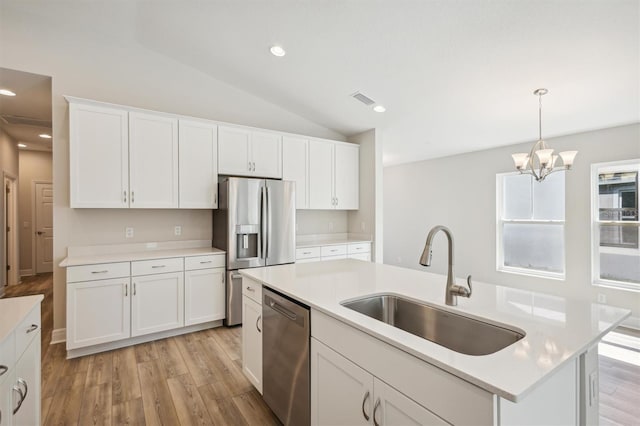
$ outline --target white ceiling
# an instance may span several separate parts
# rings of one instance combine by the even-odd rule
[[[134,43],[183,63],[342,134],[351,135],[374,127],[381,130],[384,140],[384,163],[390,165],[533,140],[537,137],[537,99],[531,92],[540,86],[550,89],[544,100],[544,135],[549,137],[640,121],[640,0],[494,0],[280,1],[166,1],[122,2],[57,1],[52,19],[78,36],[103,37],[110,42]],[[348,96],[358,90],[387,107],[387,113],[376,113]],[[280,44],[288,51],[285,57],[277,58],[268,53],[271,44]],[[167,84],[181,84],[179,76]]]
[[[52,103],[51,78],[47,76],[0,68],[0,88],[12,90],[17,95],[13,97],[0,96],[0,128],[2,128],[18,142],[26,144],[29,150],[51,151],[52,139],[43,139],[38,136],[44,133],[52,135]],[[15,124],[11,117],[20,119],[21,124]]]

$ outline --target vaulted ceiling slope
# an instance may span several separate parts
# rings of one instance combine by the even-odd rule
[[[537,136],[537,99],[531,93],[537,87],[550,89],[544,100],[544,136],[567,134],[640,121],[640,0],[533,1],[492,0],[296,1],[173,1],[89,2],[57,1],[53,20],[58,18],[77,23],[72,29],[143,47],[188,65],[346,136],[376,127],[383,132],[385,165],[390,165],[532,140]],[[377,113],[348,96],[358,90],[387,107],[386,113]],[[270,45],[283,45],[288,55],[278,59],[269,53]]]

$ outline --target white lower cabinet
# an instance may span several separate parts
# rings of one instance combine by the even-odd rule
[[[40,425],[40,414],[41,402],[40,387],[41,377],[40,364],[41,354],[40,331],[33,338],[30,344],[16,364],[15,371],[15,378],[16,386],[24,391],[21,396],[18,392],[12,391],[13,398],[12,405],[13,409],[19,408],[13,415],[13,425],[18,426]]]
[[[350,361],[312,337],[311,342],[311,425],[318,425],[420,425],[444,425],[449,424],[398,391],[380,380],[367,371]]]
[[[359,243],[336,244],[321,246],[305,247],[297,248],[296,253],[296,263],[305,263],[319,261],[325,261],[343,259],[349,258],[367,261],[371,261],[371,242],[357,242]]]
[[[243,318],[242,337],[242,349],[243,371],[248,379],[262,395],[262,305],[246,295],[243,298],[243,309],[242,314]]]
[[[123,278],[72,283],[67,285],[67,349],[72,349],[115,341],[130,337],[130,278]]]
[[[184,284],[185,294],[185,325],[191,325],[211,321],[225,319],[225,267],[221,268],[216,268],[197,270],[185,271],[185,280]]]
[[[177,328],[184,326],[184,280],[182,271],[171,273],[132,277],[131,306],[131,337]]]

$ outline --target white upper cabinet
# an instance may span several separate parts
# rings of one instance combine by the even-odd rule
[[[294,181],[296,184],[296,209],[309,209],[308,170],[309,172],[308,164],[309,142],[307,139],[284,136],[282,142],[282,176],[283,180]]]
[[[218,132],[218,162],[220,174],[229,175],[250,176],[272,178],[282,178],[282,138],[279,134],[262,132],[239,128],[220,126]]]
[[[258,177],[277,178],[282,178],[282,136],[278,134],[258,132],[253,131],[251,135],[251,160],[253,164],[253,174]]]
[[[69,108],[70,124],[70,204],[71,208],[125,208],[129,206],[128,121],[128,114],[126,110],[107,107],[71,103]]]
[[[311,140],[309,144],[309,209],[328,209],[355,210],[359,208],[359,145],[326,141],[317,141]]]
[[[217,152],[218,148],[217,139],[217,126],[206,122],[191,121],[180,119],[179,124],[179,208],[206,209],[217,209],[217,178],[218,174],[217,167]]]
[[[334,180],[335,184],[335,208],[343,210],[357,210],[359,207],[359,146],[352,144],[336,144],[334,153],[335,157],[334,170],[335,176]]]
[[[178,120],[174,118],[158,115],[135,112],[130,112],[129,116],[130,202],[130,207],[137,208],[178,208]]]

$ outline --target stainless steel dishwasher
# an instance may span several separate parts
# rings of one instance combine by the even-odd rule
[[[308,307],[290,299],[265,287],[263,293],[263,399],[284,425],[310,425],[310,312]]]

